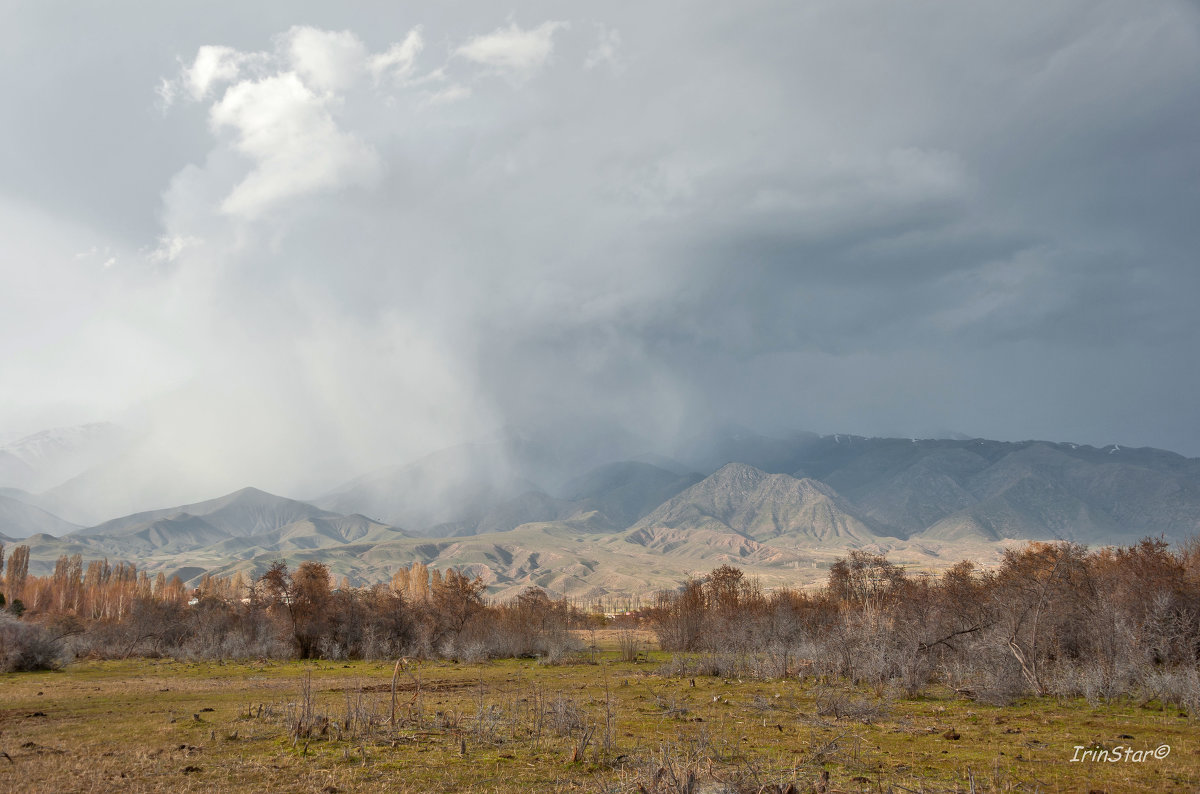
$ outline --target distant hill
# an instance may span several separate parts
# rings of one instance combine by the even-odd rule
[[[255,553],[314,548],[359,541],[369,537],[380,539],[405,536],[402,531],[359,515],[344,516],[301,502],[276,496],[253,488],[247,488],[220,498],[176,508],[134,514],[73,533],[63,540],[82,543],[115,554],[158,555],[191,551],[244,557],[248,553]]]
[[[137,534],[166,520],[180,521],[189,518],[203,518],[205,525],[225,536],[244,537],[279,528],[304,519],[336,517],[337,514],[322,510],[306,503],[273,495],[255,488],[245,488],[219,498],[173,508],[143,512],[112,520],[77,532],[80,537],[101,536],[116,537]]]
[[[21,538],[40,533],[55,535],[61,535],[78,529],[78,527],[43,510],[7,495],[0,495],[0,533],[12,539]]]
[[[785,474],[769,474],[744,463],[731,463],[666,502],[638,522],[631,530],[636,533],[651,533],[658,529],[704,529],[727,530],[759,542],[786,540],[796,545],[855,546],[877,542],[884,533],[874,522],[857,514],[855,509],[827,485],[811,479],[798,479]]]

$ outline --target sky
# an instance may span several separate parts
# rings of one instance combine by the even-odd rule
[[[610,424],[664,445],[712,424],[912,437],[948,434],[1160,447],[1200,457],[1200,312],[1200,5],[1193,1],[1013,0],[1002,3],[869,0],[721,3],[264,2],[207,4],[16,2],[0,10],[0,432],[10,435],[90,421],[117,421],[145,431],[156,467],[213,486],[251,483],[295,493],[511,426]]]

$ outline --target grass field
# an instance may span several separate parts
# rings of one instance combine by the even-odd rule
[[[619,661],[616,650],[592,651],[557,666],[519,659],[479,663],[407,662],[398,674],[393,698],[393,664],[363,662],[189,662],[162,660],[75,663],[61,671],[0,675],[0,752],[0,791],[310,791],[639,792],[716,791],[842,791],[1200,791],[1200,729],[1175,708],[1129,701],[1092,707],[1083,701],[1027,700],[1005,707],[985,705],[933,686],[917,699],[806,680],[760,681],[660,676],[667,655],[653,651],[635,663]],[[1077,748],[1144,751],[1169,746],[1165,759],[1071,762]]]

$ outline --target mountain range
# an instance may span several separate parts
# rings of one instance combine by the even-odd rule
[[[40,495],[11,487],[0,490],[0,537],[21,538],[31,547],[31,572],[45,572],[61,554],[132,560],[140,566],[195,580],[204,573],[260,572],[276,559],[317,559],[356,582],[384,581],[398,567],[418,560],[437,567],[456,566],[484,576],[494,594],[507,594],[534,583],[563,596],[646,592],[724,563],[736,564],[769,584],[807,585],[825,578],[828,564],[854,547],[888,553],[893,562],[935,572],[965,557],[993,563],[1010,543],[1033,539],[1069,539],[1093,545],[1132,543],[1149,534],[1179,542],[1200,531],[1200,461],[1160,450],[975,439],[903,439],[799,433],[779,438],[734,430],[690,440],[666,456],[643,455],[594,465],[586,456],[565,456],[526,437],[510,437],[447,449],[410,463],[368,473],[302,502],[247,487],[218,499],[135,513],[82,527],[55,516]]]

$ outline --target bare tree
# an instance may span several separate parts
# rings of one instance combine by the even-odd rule
[[[10,608],[16,608],[23,599],[25,586],[28,575],[29,549],[28,545],[20,545],[14,548],[9,558],[6,577],[6,587]]]
[[[1085,559],[1086,548],[1077,544],[1062,542],[1058,543],[1033,543],[1020,550],[1007,550],[997,580],[996,605],[1007,647],[1019,664],[1026,680],[1038,695],[1046,694],[1042,663],[1046,650],[1045,643],[1053,624],[1083,618],[1081,614],[1086,608],[1079,596],[1091,586]]]
[[[833,597],[845,603],[863,606],[881,607],[892,596],[899,592],[904,582],[904,574],[902,569],[888,561],[885,556],[855,549],[845,558],[837,560],[830,568],[828,587]]]

